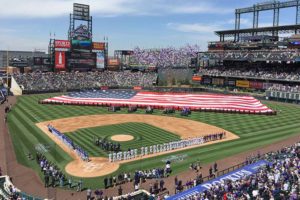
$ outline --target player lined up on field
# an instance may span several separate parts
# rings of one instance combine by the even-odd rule
[[[141,146],[140,151],[137,149],[129,149],[128,151],[108,153],[110,154],[108,156],[109,162],[114,162],[118,161],[134,159],[140,157],[146,156],[149,154],[155,154],[184,148],[201,144],[217,140],[221,140],[226,137],[226,132],[222,132],[220,133],[212,134],[204,136],[193,138],[177,141],[162,144],[152,145],[148,147],[142,147]]]

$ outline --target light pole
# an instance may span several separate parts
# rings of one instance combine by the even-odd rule
[[[7,60],[6,58],[7,63],[5,64],[7,64],[6,73],[6,79],[7,89],[9,87],[8,82],[8,68],[9,64],[8,53],[8,47],[7,50],[7,56],[6,54]]]
[[[105,57],[106,63],[105,69],[106,67],[107,69],[108,63],[108,37],[106,36],[104,36],[105,50],[105,55],[106,59]]]

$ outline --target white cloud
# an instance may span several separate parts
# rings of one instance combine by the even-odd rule
[[[252,18],[250,19],[245,18],[241,18],[240,21],[240,25],[244,26],[245,27],[252,28],[253,24]],[[259,25],[259,27],[269,27],[274,25],[270,22],[261,22],[257,25]],[[230,24],[235,24],[235,19],[230,19],[232,20],[228,20],[227,23]]]
[[[213,34],[213,32],[220,29],[220,26],[218,25],[208,24],[192,23],[194,24],[182,23],[168,23],[167,26],[168,27],[171,29],[181,32],[192,33],[209,33]]]
[[[248,26],[252,25],[252,21],[251,21],[248,19],[244,18],[240,18],[240,24],[243,25]],[[229,24],[235,24],[235,19],[231,19],[226,22]]]
[[[0,38],[0,48],[1,50],[5,49],[12,50],[17,50],[32,51],[35,49],[39,49],[43,51],[48,51],[47,49],[48,45],[48,41],[46,40],[36,39],[29,37],[21,37],[23,38],[12,36],[14,35],[2,35]]]
[[[66,15],[72,12],[73,0],[25,0],[27,1],[21,0],[5,0],[0,7],[0,17],[27,17],[31,18],[44,17],[54,17]],[[82,3],[88,3],[91,7],[91,11],[102,14],[106,15],[110,15],[131,13],[135,11],[131,8],[127,7],[124,5],[130,1],[128,0],[110,0],[112,1],[104,0],[93,0],[89,1],[79,0],[75,2]]]
[[[90,5],[92,16],[111,17],[122,15],[154,15],[177,14],[212,14],[216,13],[221,14],[231,12],[234,10],[212,4],[207,0],[202,1],[190,0],[184,1],[180,0],[112,0],[76,0],[76,2]],[[56,17],[69,14],[72,10],[74,0],[2,0],[0,8],[0,18],[9,18],[13,17],[17,18],[24,17],[30,18],[47,17]]]
[[[202,50],[206,50],[209,41],[217,41],[218,37],[214,34],[214,31],[218,30],[223,29],[221,24],[210,24],[194,23],[190,24],[186,23],[168,23],[167,26],[168,28],[182,33],[180,39],[184,38],[184,41],[188,41],[192,43],[200,45],[200,46]]]
[[[261,27],[269,27],[273,26],[273,23],[268,22],[270,23],[266,22],[262,22],[264,23],[259,23],[258,26]]]
[[[178,6],[176,6],[172,7],[171,12],[176,13],[184,13],[195,14],[199,13],[214,14],[223,14],[232,13],[234,10],[230,8],[221,8],[214,5],[212,5],[204,3],[201,3],[197,5]]]

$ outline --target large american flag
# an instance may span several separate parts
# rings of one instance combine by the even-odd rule
[[[236,111],[242,111],[258,113],[258,112],[265,113],[273,111],[254,97],[248,96],[221,95],[217,94],[199,94],[177,93],[144,92],[129,91],[123,90],[122,91],[116,90],[109,90],[105,91],[89,91],[72,93],[43,100],[44,103],[62,103],[66,104],[99,105],[129,106],[134,106],[145,107],[150,106],[154,108],[160,108],[171,107],[176,109],[187,108],[194,110],[213,110]]]

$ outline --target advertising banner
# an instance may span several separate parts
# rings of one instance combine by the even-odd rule
[[[202,78],[201,76],[196,76],[198,75],[192,77],[192,81],[199,82],[203,79]]]
[[[237,88],[238,87],[249,88],[250,86],[250,85],[249,81],[245,80],[237,80],[236,83]]]
[[[228,86],[235,86],[236,84],[235,80],[228,80],[227,83]]]
[[[108,59],[108,65],[111,66],[118,66],[120,63],[118,59]]]
[[[261,89],[263,88],[263,83],[262,82],[250,81],[250,88]]]
[[[204,84],[211,84],[211,78],[204,78],[203,81]]]
[[[212,78],[212,84],[215,85],[224,85],[224,79],[222,78]]]
[[[67,49],[71,48],[71,44],[69,40],[55,40],[54,45],[55,48],[67,48]]]
[[[108,90],[110,88],[107,86],[101,86],[100,89],[103,90]]]
[[[103,50],[102,52],[97,52],[96,55],[96,67],[98,68],[102,68],[102,70],[105,66],[104,67],[105,62],[105,58]]]
[[[58,69],[64,69],[65,67],[65,52],[55,52],[55,68]]]
[[[134,86],[133,89],[136,90],[142,90],[142,87],[140,86]]]
[[[92,45],[92,49],[95,50],[105,50],[105,43],[103,42],[93,42]]]
[[[264,166],[271,163],[264,160],[262,160],[255,163],[246,166],[237,170],[233,171],[229,173],[216,178],[208,181],[202,184],[185,191],[177,194],[166,199],[169,200],[183,200],[188,199],[191,197],[211,188],[213,184],[221,183],[222,180],[230,180],[235,181],[240,179],[246,176],[252,175],[258,171],[260,167]]]

